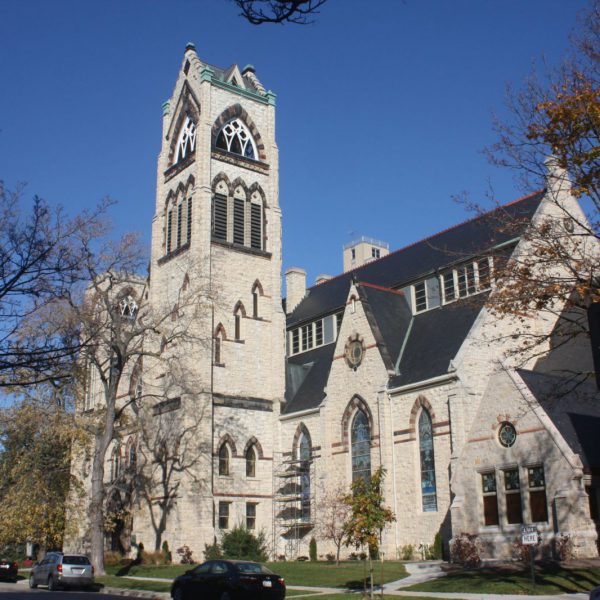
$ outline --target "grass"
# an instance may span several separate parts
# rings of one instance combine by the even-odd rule
[[[532,585],[530,569],[494,568],[488,567],[470,571],[451,572],[442,578],[414,585],[402,590],[406,591],[435,592],[511,594],[533,595],[558,594],[580,592],[586,592],[600,584],[600,568],[567,568],[554,564],[536,565],[536,586]]]
[[[350,561],[342,562],[337,566],[333,563],[319,561],[315,563],[290,561],[286,562],[267,563],[268,568],[285,578],[287,585],[301,585],[323,587],[335,587],[355,589],[361,589],[363,585],[363,578],[369,573],[365,571],[365,563],[361,561]],[[189,565],[169,565],[165,566],[143,565],[135,565],[130,567],[114,566],[106,567],[107,576],[114,576],[116,581],[131,581],[119,576],[126,575],[172,579],[193,567]],[[384,562],[384,573],[383,582],[393,581],[407,576],[403,563],[392,561]],[[380,583],[381,563],[374,562],[374,579],[376,584]]]

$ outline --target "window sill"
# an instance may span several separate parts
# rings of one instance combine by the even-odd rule
[[[254,248],[237,244],[220,239],[213,236],[211,239],[212,243],[232,250],[265,258],[269,259],[272,257],[272,253]]]
[[[190,165],[195,161],[195,153],[191,153],[190,155],[183,160],[171,166],[166,170],[164,172],[164,177],[165,183],[171,179]]]
[[[189,241],[184,244],[180,246],[176,249],[165,255],[159,259],[158,258],[157,265],[161,266],[172,259],[181,254],[190,248],[190,243]]]
[[[211,158],[246,168],[266,175],[269,173],[269,164],[228,152],[219,148],[213,147],[211,153]]]

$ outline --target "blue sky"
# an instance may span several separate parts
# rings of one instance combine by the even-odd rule
[[[137,229],[148,243],[155,198],[156,157],[160,149],[161,105],[171,94],[186,42],[193,41],[202,60],[221,66],[253,64],[264,86],[277,94],[277,138],[280,151],[280,200],[283,212],[283,267],[300,266],[307,270],[309,285],[319,273],[337,274],[342,270],[342,245],[360,234],[386,240],[394,250],[471,216],[450,197],[466,190],[472,200],[482,201],[491,181],[496,197],[505,202],[523,195],[509,173],[489,166],[481,150],[493,142],[492,113],[502,115],[506,83],[518,84],[531,70],[534,59],[557,63],[568,48],[568,37],[587,1],[579,0],[329,0],[312,26],[251,26],[237,16],[237,8],[227,0],[0,0],[0,176],[9,188],[25,181],[27,196],[37,194],[72,211],[90,207],[107,194],[120,203],[111,212],[118,233]]]

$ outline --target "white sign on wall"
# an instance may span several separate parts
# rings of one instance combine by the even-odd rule
[[[531,526],[523,525],[521,527],[522,545],[534,545],[538,543],[538,534],[537,530],[535,526]]]

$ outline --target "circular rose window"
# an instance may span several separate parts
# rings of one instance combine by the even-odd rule
[[[361,364],[363,356],[363,347],[362,342],[357,339],[355,340],[349,341],[347,345],[346,344],[345,356],[347,363],[351,368],[357,368]]]
[[[498,438],[501,445],[507,448],[513,446],[516,440],[517,434],[515,427],[509,422],[503,422],[500,426],[498,433]]]

